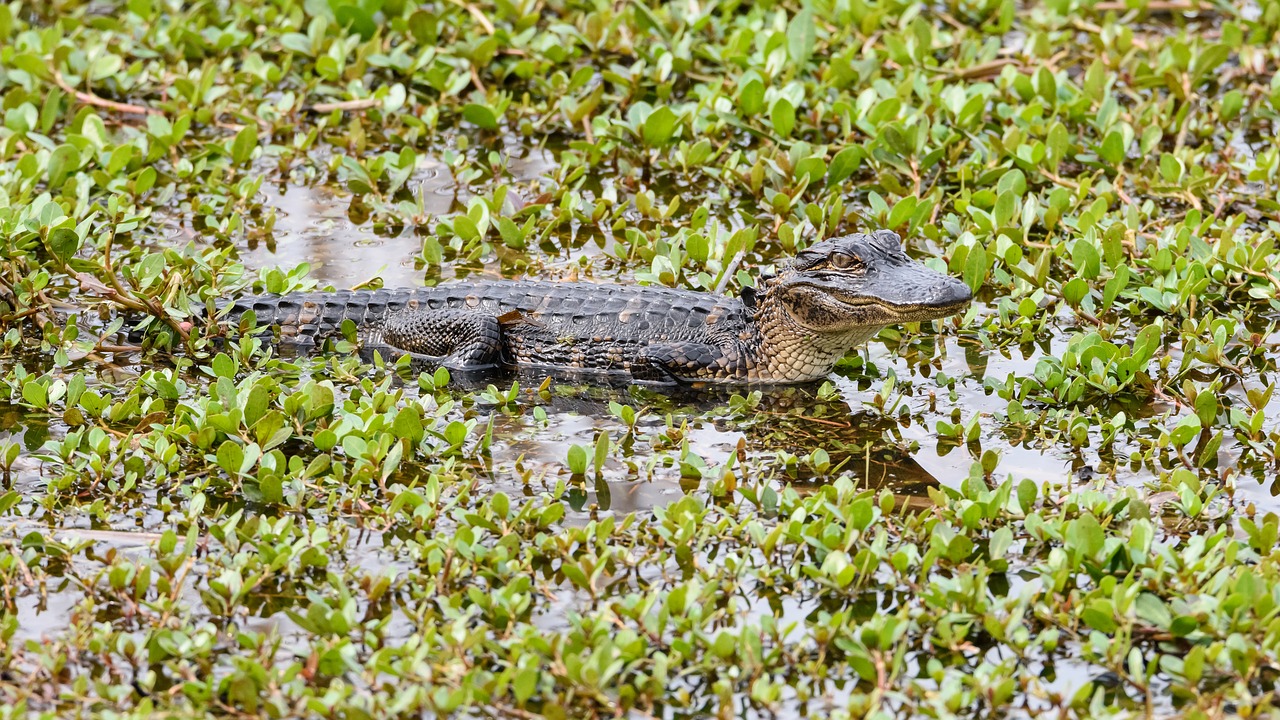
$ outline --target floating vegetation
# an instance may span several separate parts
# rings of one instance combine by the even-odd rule
[[[773,3],[298,0],[16,2],[0,13],[0,717],[699,717],[1274,716],[1280,659],[1280,401],[1275,397],[1280,315],[1279,3],[1154,0]],[[263,338],[223,339],[208,321],[220,300],[252,293],[407,285],[477,276],[629,283],[739,294],[795,252],[823,239],[877,228],[901,233],[913,258],[965,281],[978,300],[960,317],[888,328],[816,386],[684,392],[523,374],[464,378],[384,359],[339,340],[330,352],[293,357]]]

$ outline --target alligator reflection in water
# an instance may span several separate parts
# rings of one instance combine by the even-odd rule
[[[753,480],[771,476],[779,484],[790,483],[800,492],[812,491],[843,473],[852,474],[863,488],[892,490],[901,505],[928,505],[928,488],[940,486],[938,480],[903,448],[883,439],[894,433],[899,421],[876,413],[852,411],[842,395],[821,395],[816,385],[760,388],[758,401],[748,401],[746,389],[643,386],[608,376],[592,375],[590,385],[580,384],[583,378],[558,373],[546,393],[522,391],[521,406],[540,405],[547,418],[545,424],[534,420],[525,411],[494,412],[492,457],[498,489],[519,491],[507,486],[513,466],[542,467],[550,476],[561,473],[567,448],[574,443],[590,448],[601,431],[629,445],[625,452],[633,466],[628,470],[611,459],[601,477],[588,470],[586,482],[571,489],[566,501],[576,511],[642,512],[669,502],[703,484],[701,476],[683,477],[676,466],[648,475],[636,469],[648,460],[644,437],[668,444],[671,455],[678,455],[681,439],[710,466],[721,465],[735,455],[747,462],[745,475]],[[524,372],[474,377],[454,375],[454,386],[473,395],[490,384],[507,388],[514,379],[523,388],[537,388],[547,378],[545,373]],[[625,425],[610,413],[611,401],[637,410],[636,436],[628,438]],[[829,468],[821,473],[800,459],[821,448],[829,455]]]

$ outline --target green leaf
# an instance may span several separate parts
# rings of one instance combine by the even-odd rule
[[[334,448],[337,443],[337,436],[334,431],[326,428],[314,433],[313,442],[317,449],[326,452]]]
[[[573,443],[570,447],[567,453],[567,464],[571,473],[575,475],[585,475],[587,459],[587,451],[581,446]]]
[[[236,135],[231,145],[231,154],[233,162],[238,165],[245,164],[252,158],[252,154],[258,143],[258,130],[256,124],[251,123],[242,128]]]
[[[269,392],[263,383],[259,382],[253,386],[249,393],[244,406],[244,423],[246,427],[252,427],[265,414],[269,401]]]
[[[0,514],[4,514],[22,499],[22,495],[16,491],[11,490],[0,497]]]
[[[1066,532],[1066,544],[1068,549],[1074,550],[1086,558],[1093,559],[1101,552],[1105,544],[1105,535],[1098,521],[1091,515],[1083,515],[1069,523]]]
[[[822,158],[814,156],[801,159],[796,165],[794,169],[793,174],[797,181],[801,181],[807,185],[816,183],[820,181],[827,170],[826,165]]]
[[[1230,58],[1232,50],[1228,45],[1219,43],[1210,46],[1202,51],[1197,58],[1192,73],[1192,80],[1197,83],[1208,77]]]
[[[1200,623],[1195,617],[1183,615],[1175,618],[1169,627],[1171,633],[1178,637],[1185,637],[1198,629]]]
[[[595,444],[593,468],[596,473],[600,473],[607,459],[611,445],[610,437],[607,432],[601,432]]]
[[[356,4],[342,4],[335,7],[334,14],[339,26],[349,27],[361,36],[363,40],[369,41],[378,30],[378,26],[368,11]]]
[[[1011,530],[1007,527],[999,527],[992,535],[988,547],[988,553],[991,558],[996,559],[1001,559],[1012,545],[1013,541],[1013,535]]]
[[[752,77],[739,89],[738,98],[738,104],[740,112],[743,117],[750,117],[756,115],[762,110],[765,93],[765,87],[759,79]]]
[[[464,120],[484,130],[496,130],[498,127],[498,117],[492,109],[485,105],[477,104],[467,104],[463,109],[462,114]]]
[[[1083,239],[1077,239],[1072,247],[1072,262],[1079,276],[1088,279],[1098,278],[1101,268],[1101,258],[1099,252],[1090,241]]]
[[[1062,295],[1064,299],[1071,307],[1078,307],[1089,292],[1089,286],[1087,282],[1079,277],[1074,277],[1062,286]]]
[[[1140,365],[1145,365],[1154,355],[1155,351],[1159,348],[1162,336],[1162,331],[1159,325],[1146,325],[1136,336],[1132,345],[1132,358]]]
[[[886,227],[893,229],[901,228],[907,224],[916,210],[918,203],[917,198],[913,196],[907,196],[895,203],[891,211],[887,222]]]
[[[420,9],[413,11],[408,20],[408,27],[415,40],[423,44],[434,44],[438,36],[438,18],[432,13]]]
[[[1033,510],[1038,492],[1035,482],[1029,479],[1023,479],[1019,484],[1017,490],[1017,495],[1019,506],[1024,514],[1028,514]]]
[[[499,217],[497,220],[497,227],[505,245],[514,249],[520,249],[525,247],[525,237],[523,228],[507,217]]]
[[[1162,629],[1168,629],[1173,621],[1172,615],[1168,607],[1160,597],[1150,592],[1143,592],[1138,597],[1135,606],[1137,616],[1155,627]]]
[[[1164,295],[1156,288],[1149,286],[1143,286],[1138,289],[1139,296],[1145,301],[1155,308],[1164,312],[1169,312],[1171,308]]]
[[[226,440],[219,447],[216,454],[216,460],[219,467],[229,474],[239,476],[244,458],[244,454],[240,445],[232,440]]]
[[[1112,165],[1120,165],[1125,159],[1125,146],[1122,133],[1118,130],[1112,130],[1105,138],[1099,150],[1099,155],[1103,160]]]
[[[774,103],[771,109],[771,123],[776,133],[783,138],[790,137],[796,123],[795,108],[787,98],[779,97]]]
[[[1019,211],[1019,197],[1013,190],[1005,190],[998,195],[994,211],[994,216],[996,228],[1002,228],[1010,226],[1014,221]]]
[[[842,182],[850,177],[860,166],[864,153],[861,147],[855,145],[843,149],[832,159],[827,176],[829,186],[833,186]]]
[[[813,12],[811,8],[806,7],[791,19],[786,30],[789,55],[795,66],[802,67],[808,62],[813,53],[816,37],[816,26]]]
[[[81,239],[74,229],[67,228],[55,228],[49,233],[48,244],[50,252],[63,263],[67,262],[78,253],[81,245]]]
[[[60,190],[67,177],[79,169],[81,162],[80,152],[73,146],[68,144],[63,144],[56,147],[50,154],[46,167],[49,188],[55,191]]]
[[[674,133],[678,119],[674,112],[668,107],[663,105],[651,112],[644,122],[642,128],[642,137],[646,145],[650,147],[659,147],[669,141]]]
[[[963,274],[963,280],[974,293],[978,292],[985,281],[988,268],[988,260],[986,250],[981,245],[975,245],[970,248],[966,258]]]
[[[465,241],[471,241],[477,239],[480,235],[479,230],[475,222],[469,217],[465,215],[459,215],[453,219],[452,224],[455,234]]]
[[[39,409],[45,409],[48,405],[47,388],[43,385],[33,381],[28,381],[22,385],[22,394],[23,398],[29,404]]]
[[[236,371],[236,365],[226,353],[220,353],[213,358],[211,365],[216,377],[234,378]]]
[[[393,423],[393,431],[397,437],[410,440],[414,445],[424,438],[424,430],[420,414],[416,406],[408,405],[400,410]]]
[[[1203,427],[1200,417],[1196,415],[1191,415],[1181,419],[1170,433],[1170,441],[1176,447],[1183,447],[1192,441],[1197,436],[1201,433]]]
[[[1083,611],[1081,616],[1083,621],[1090,627],[1106,634],[1113,634],[1117,628],[1112,603],[1107,600],[1096,600]]]

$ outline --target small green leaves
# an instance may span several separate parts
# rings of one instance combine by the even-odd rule
[[[1081,560],[1096,561],[1105,545],[1105,535],[1097,519],[1089,515],[1085,515],[1070,522],[1067,526],[1065,538],[1067,550],[1075,552]]]
[[[249,124],[238,131],[231,144],[230,153],[233,162],[238,165],[246,164],[252,159],[254,151],[258,144],[258,130],[256,125]]]
[[[1117,166],[1123,163],[1126,151],[1124,137],[1122,133],[1118,130],[1112,130],[1105,137],[1099,149],[1099,156],[1106,162],[1112,166]]]
[[[1272,78],[1277,8],[1198,4],[1190,13],[1150,3],[968,2],[927,9],[863,3],[407,3],[400,0],[125,2],[0,5],[0,469],[0,591],[0,666],[42,670],[35,684],[0,678],[4,705],[67,714],[390,716],[806,715],[810,698],[841,697],[836,715],[1076,715],[1269,713],[1279,648],[1277,319],[1280,314],[1280,152],[1272,145],[1280,87]],[[890,325],[842,359],[819,387],[681,388],[535,376],[466,378],[379,345],[369,325],[344,320],[312,353],[286,347],[294,328],[211,322],[232,302],[257,295],[497,279],[655,284],[724,295],[724,307],[761,299],[792,281],[786,262],[825,239],[883,228],[901,233],[906,254],[969,285],[976,301],[945,321]],[[568,354],[627,346],[613,340],[567,342],[556,327],[503,329]],[[865,312],[894,301],[873,260],[856,279]],[[285,647],[244,618],[290,618]],[[735,311],[714,317],[734,343],[752,335]],[[1049,661],[1083,679],[1061,693],[1046,677]],[[657,302],[634,314],[654,326],[668,308]]]
[[[833,157],[828,174],[828,183],[833,186],[843,182],[852,176],[863,160],[864,152],[859,146],[851,146],[842,149]]]
[[[498,129],[498,116],[491,108],[486,105],[472,103],[465,106],[462,111],[463,118],[468,122],[484,130],[494,130]]]
[[[47,241],[50,252],[62,263],[67,263],[79,252],[81,245],[81,238],[75,230],[63,227],[51,230]]]
[[[791,61],[798,67],[802,67],[807,64],[814,50],[816,31],[816,24],[813,10],[809,7],[805,7],[790,20],[787,27],[787,34],[788,50]]]
[[[424,436],[424,430],[420,414],[416,406],[410,405],[400,410],[395,419],[393,429],[396,435],[415,444],[421,441]]]
[[[789,138],[796,124],[795,108],[786,97],[778,97],[771,106],[770,118],[774,131],[782,138]]]
[[[46,166],[48,186],[52,188],[60,188],[66,179],[80,167],[80,153],[74,146],[67,144],[57,146],[50,154]]]
[[[580,445],[574,444],[569,447],[567,455],[567,465],[571,474],[577,476],[584,475],[586,471],[587,461],[587,451]]]
[[[646,145],[653,147],[659,147],[667,143],[673,136],[679,119],[669,107],[662,105],[653,110],[644,121],[642,128],[641,136]]]
[[[744,117],[749,117],[759,114],[764,107],[765,89],[764,85],[757,77],[749,76],[739,88],[738,95],[739,110]]]

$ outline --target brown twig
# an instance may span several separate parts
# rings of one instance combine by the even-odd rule
[[[485,30],[487,34],[492,35],[496,32],[492,23],[483,13],[483,12],[473,5],[466,3],[461,0],[450,0],[454,4],[467,10]]]
[[[1215,10],[1209,3],[1187,2],[1176,0],[1148,0],[1143,7],[1131,7],[1124,2],[1117,2],[1108,0],[1093,5],[1093,9],[1101,12],[1139,10],[1150,13],[1175,13],[1192,12],[1197,13]]]
[[[163,115],[162,111],[151,108],[108,100],[89,92],[77,90],[69,86],[59,71],[53,70],[53,81],[58,87],[84,104],[125,113],[148,115]]]
[[[744,252],[740,251],[735,255],[727,266],[723,269],[719,280],[713,293],[717,295],[722,293],[732,278],[744,257]]]
[[[45,312],[43,307],[28,307],[3,318],[4,322],[12,322],[30,317],[43,334],[45,326],[52,321],[51,317]],[[0,294],[16,308],[18,307],[17,294],[13,287],[2,277],[0,277]],[[47,299],[42,293],[38,293],[36,297],[46,303],[44,307],[48,307]]]
[[[1075,27],[1083,31],[1098,35],[1103,35],[1103,29],[1097,25],[1077,18],[1073,18],[1071,24]],[[1133,37],[1131,41],[1134,47],[1146,52],[1148,45],[1146,41],[1138,37]]]
[[[937,68],[938,71],[957,79],[984,79],[1000,75],[1006,66],[1022,67],[1021,61],[1015,58],[1003,58],[965,68],[954,70],[946,68]]]
[[[1124,179],[1123,171],[1121,171],[1114,180],[1113,186],[1119,198],[1127,205],[1134,206],[1134,201],[1125,191],[1123,187]]]
[[[363,98],[351,100],[335,102],[319,103],[313,104],[305,109],[318,113],[328,113],[336,110],[341,111],[361,111],[381,105],[381,100],[374,98]]]
[[[1075,190],[1079,190],[1079,183],[1062,177],[1057,174],[1042,167],[1037,169],[1043,176],[1060,185]]]

